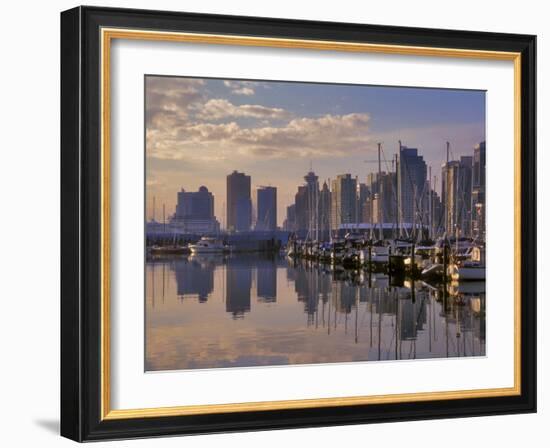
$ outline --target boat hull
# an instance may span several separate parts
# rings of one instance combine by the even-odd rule
[[[228,249],[224,248],[217,248],[211,247],[213,248],[201,247],[191,247],[190,249],[192,254],[203,253],[223,253],[228,252]]]

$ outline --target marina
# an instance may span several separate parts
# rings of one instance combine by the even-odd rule
[[[182,123],[189,120],[174,141],[173,118],[150,122],[151,153],[147,160],[144,243],[146,262],[145,370],[165,370],[444,358],[485,355],[486,195],[485,92],[461,91],[277,82],[255,84],[258,103],[235,105],[234,80],[147,77],[150,104],[157,104],[160,92],[172,92],[174,88],[214,98],[204,104],[205,112],[192,108],[181,111]],[[452,133],[440,119],[451,115],[472,127],[466,136],[459,125]],[[153,117],[176,104],[167,98],[166,109],[150,106]],[[419,131],[441,125],[445,133],[435,134]],[[409,132],[413,118],[420,119],[418,132]],[[329,107],[328,97],[343,111],[336,113]],[[241,92],[256,93],[249,84],[242,84]],[[401,105],[390,111],[396,99],[400,97]],[[287,106],[272,107],[282,100]]]
[[[323,264],[329,264],[337,268],[365,269],[370,272],[381,272],[391,276],[406,276],[416,279],[422,279],[446,283],[448,280],[463,281],[478,281],[485,280],[485,244],[470,238],[452,239],[441,238],[436,241],[429,240],[418,243],[413,240],[370,240],[359,234],[347,234],[344,238],[320,243],[315,241],[289,240],[285,253],[288,257],[304,259]]]
[[[146,265],[146,339],[145,358],[146,370],[161,370],[368,361],[378,361],[485,356],[485,282],[462,282],[435,283],[360,269],[350,268],[296,257],[292,258],[278,252],[149,256]]]

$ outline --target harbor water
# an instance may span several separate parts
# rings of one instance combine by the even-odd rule
[[[146,263],[145,364],[147,371],[351,362],[375,362],[381,360],[402,360],[485,356],[485,282],[454,283],[436,285],[357,270],[346,270],[303,260],[293,260],[281,255],[260,253],[252,254],[237,253],[229,255],[185,255],[148,258]]]

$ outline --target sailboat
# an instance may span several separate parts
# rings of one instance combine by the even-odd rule
[[[448,266],[448,274],[453,281],[468,281],[485,280],[486,276],[485,253],[485,248],[478,246],[471,248],[470,255],[470,259],[466,260],[461,260]]]

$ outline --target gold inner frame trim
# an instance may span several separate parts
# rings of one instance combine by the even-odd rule
[[[101,283],[101,381],[101,420],[194,415],[217,413],[295,409],[357,405],[413,402],[441,400],[511,396],[521,394],[521,242],[521,53],[448,48],[292,39],[189,33],[149,31],[134,29],[101,28],[101,194]],[[253,402],[130,409],[111,409],[110,326],[110,128],[110,52],[112,39],[119,39],[262,47],[389,54],[434,57],[445,57],[513,61],[514,69],[514,224],[514,387],[500,388],[343,397]]]

